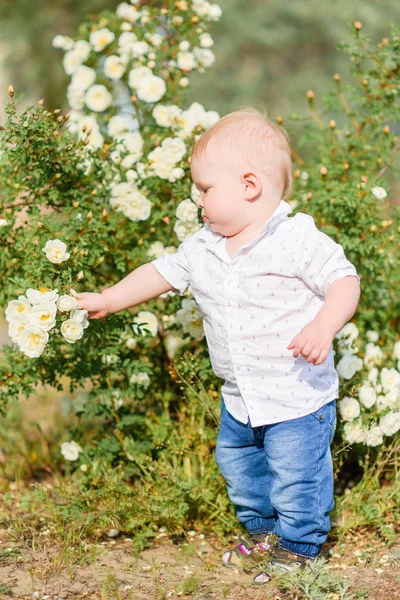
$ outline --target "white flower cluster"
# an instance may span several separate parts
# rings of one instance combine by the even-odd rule
[[[342,357],[337,365],[339,376],[343,379],[351,379],[357,371],[362,371],[362,382],[358,389],[358,397],[344,396],[339,403],[340,414],[344,422],[344,436],[346,441],[350,443],[363,443],[369,446],[377,446],[383,443],[383,436],[391,436],[400,430],[400,340],[395,343],[392,350],[392,358],[397,364],[397,368],[391,368],[383,367],[383,361],[387,358],[380,346],[376,345],[379,340],[379,332],[369,331],[365,334],[368,340],[365,347],[363,359],[355,355],[360,349],[353,344],[360,334],[354,323],[349,323],[337,334],[338,344],[338,352]]]
[[[139,324],[141,325],[140,329],[144,328],[150,330],[150,335],[155,336],[157,335],[159,326],[157,317],[152,312],[148,311],[141,311],[134,317],[133,321],[132,328],[135,334],[139,335],[140,332],[144,336],[148,334],[139,330]]]
[[[74,441],[70,441],[72,442],[63,442],[61,445],[61,453],[66,460],[73,461],[77,460],[79,458],[79,454],[83,451],[82,450],[81,446]]]
[[[181,309],[178,310],[176,314],[176,322],[182,326],[184,333],[189,333],[189,335],[196,339],[202,339],[204,336],[203,320],[201,312],[197,304],[194,299],[184,298],[182,301]]]
[[[131,221],[143,221],[148,219],[151,213],[152,205],[150,201],[146,197],[137,187],[133,181],[124,182],[112,184],[111,188],[111,193],[110,204],[117,212],[121,212],[127,216]]]
[[[179,240],[183,241],[192,235],[202,227],[198,220],[198,209],[195,203],[190,198],[185,200],[184,200],[178,205],[175,213],[177,220],[174,226],[174,230]]]
[[[162,254],[167,253],[172,254],[176,253],[177,249],[177,248],[173,246],[169,246],[165,247],[161,241],[156,241],[151,244],[149,248],[147,253],[149,257],[154,258],[159,258]]]
[[[10,337],[19,347],[22,352],[31,358],[38,357],[42,354],[49,340],[49,333],[55,332],[57,311],[61,313],[69,313],[68,319],[63,321],[60,330],[65,340],[69,343],[74,343],[83,336],[84,329],[88,327],[87,310],[77,309],[77,299],[70,295],[59,295],[57,289],[42,288],[38,290],[29,287],[25,295],[20,295],[17,300],[11,300],[6,308],[5,315],[9,325],[8,332]]]
[[[196,128],[207,129],[220,120],[219,112],[214,111],[206,111],[200,103],[194,102],[186,111],[175,105],[168,105],[158,104],[153,110],[152,114],[157,124],[161,127],[171,128],[175,132],[176,136],[183,139],[192,135]]]

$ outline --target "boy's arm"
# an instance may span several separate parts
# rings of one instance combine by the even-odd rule
[[[160,274],[152,263],[146,263],[133,271],[128,275],[113,286],[108,288],[101,292],[102,297],[109,315],[110,314],[138,305],[174,289]]]
[[[299,332],[292,340],[287,349],[294,349],[293,356],[297,357],[300,353],[307,361],[316,365],[321,364],[326,358],[329,352],[334,336],[348,321],[353,315],[357,307],[360,295],[360,288],[358,276],[348,276],[338,279],[331,283],[326,290],[324,304],[314,319]]]

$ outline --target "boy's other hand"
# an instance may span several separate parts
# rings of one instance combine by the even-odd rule
[[[101,293],[97,293],[85,292],[77,293],[73,290],[70,290],[71,294],[75,297],[78,303],[77,308],[87,310],[88,312],[88,319],[98,319],[106,317],[109,313],[105,304],[104,299]]]
[[[290,349],[294,349],[293,356],[296,357],[300,354],[309,362],[315,365],[319,365],[327,358],[335,333],[332,329],[327,326],[322,326],[320,322],[312,321],[301,330],[291,341],[287,348]]]

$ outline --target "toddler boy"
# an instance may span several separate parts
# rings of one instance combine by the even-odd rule
[[[89,311],[89,318],[100,318],[146,301],[170,290],[182,295],[189,285],[201,310],[211,362],[216,375],[223,379],[220,429],[217,442],[216,459],[239,519],[247,528],[249,535],[240,537],[238,545],[225,553],[223,559],[224,566],[240,568],[248,557],[260,556],[288,570],[311,561],[319,555],[330,528],[329,513],[333,507],[333,473],[330,446],[336,426],[336,400],[338,396],[338,377],[334,367],[332,344],[334,336],[353,315],[359,301],[359,278],[353,265],[346,259],[342,247],[317,229],[311,216],[300,213],[290,218],[291,207],[283,198],[289,198],[291,183],[291,152],[285,132],[254,109],[243,109],[227,115],[203,134],[194,145],[191,158],[192,178],[199,192],[198,203],[205,226],[182,243],[175,254],[166,254],[138,268],[118,283],[100,294],[80,293],[78,306]],[[255,583],[267,581],[266,574],[258,573]]]

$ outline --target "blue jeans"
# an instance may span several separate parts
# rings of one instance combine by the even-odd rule
[[[311,414],[286,421],[252,428],[250,422],[243,424],[231,416],[222,399],[220,428],[217,441],[216,460],[220,470],[226,481],[230,499],[235,506],[238,518],[247,528],[251,534],[272,532],[279,536],[279,546],[304,557],[315,557],[320,553],[330,528],[329,512],[334,508],[333,489],[333,471],[330,447],[336,427],[336,399]]]

